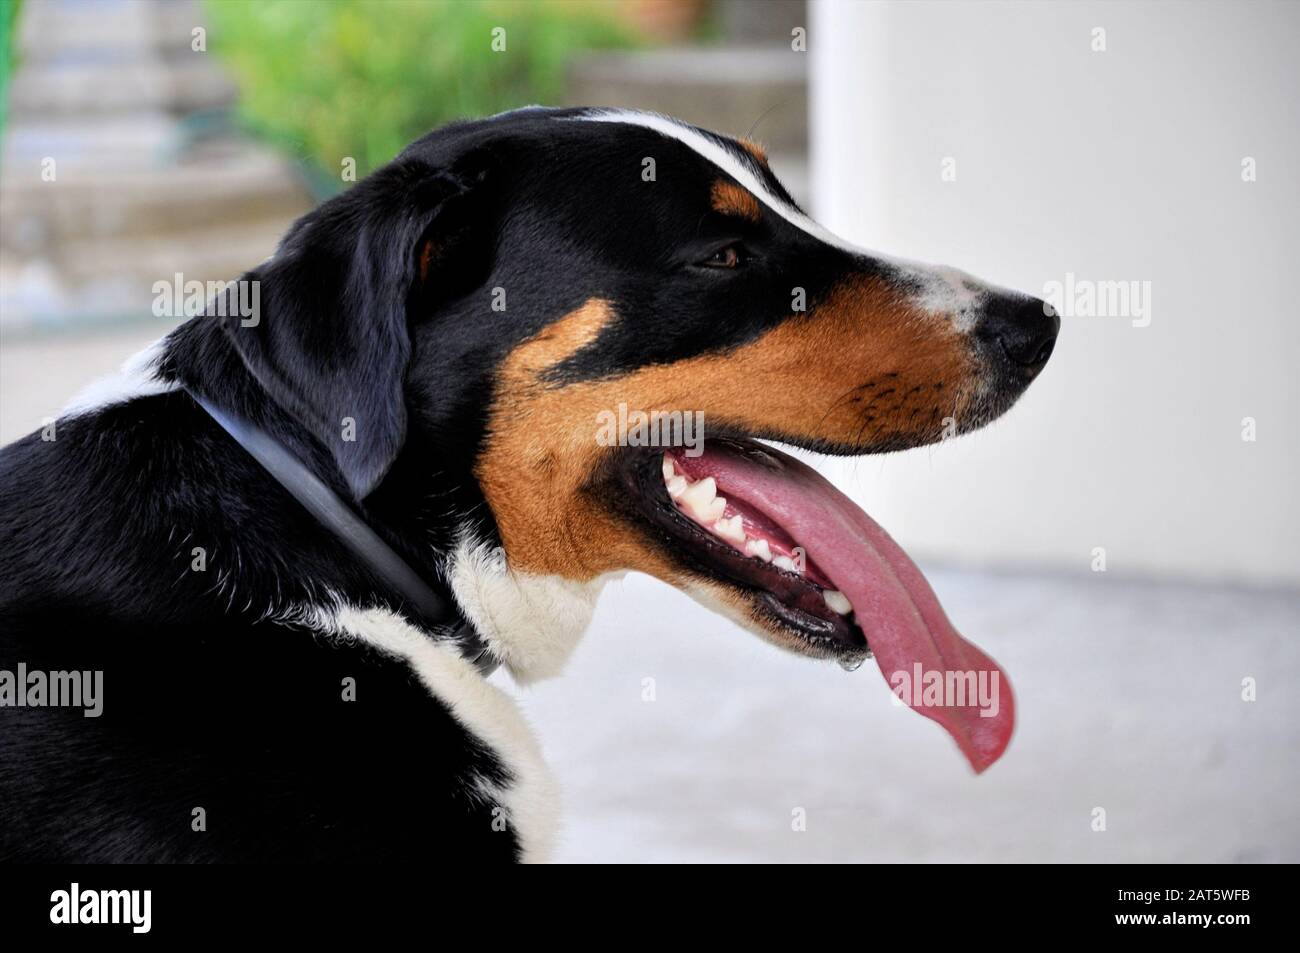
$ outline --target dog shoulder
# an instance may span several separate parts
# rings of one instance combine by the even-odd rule
[[[494,822],[502,829],[507,824],[518,842],[518,858],[524,862],[542,862],[550,858],[560,816],[558,786],[544,760],[537,740],[514,699],[489,681],[449,642],[436,640],[389,609],[361,608],[345,605],[322,619],[324,627],[340,636],[353,638],[387,656],[404,662],[427,692],[443,704],[458,723],[493,754],[503,769],[494,775],[475,778],[476,794],[492,805]]]
[[[556,787],[517,705],[455,652],[390,612],[332,605],[250,625],[219,618],[208,627],[129,625],[67,607],[27,611],[0,637],[0,665],[8,686],[48,684],[84,675],[95,680],[95,711],[50,704],[30,691],[6,694],[0,738],[0,798],[7,806],[7,822],[0,831],[0,858],[12,861],[159,862],[300,860],[441,862],[542,861],[549,856],[558,816]]]

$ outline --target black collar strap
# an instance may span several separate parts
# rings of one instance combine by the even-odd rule
[[[441,597],[336,494],[278,441],[248,421],[217,408],[193,390],[186,388],[191,398],[246,451],[323,526],[337,537],[355,556],[413,607],[425,625],[453,628],[450,638],[458,644],[463,655],[487,678],[500,664],[475,628],[445,599]]]

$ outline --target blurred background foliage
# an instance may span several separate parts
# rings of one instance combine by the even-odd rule
[[[0,0],[0,132],[3,132],[8,110],[8,83],[10,74],[13,68],[16,48],[15,37],[19,8],[22,0]]]
[[[575,0],[336,0],[322,5],[283,0],[206,0],[209,48],[226,62],[240,90],[239,117],[257,135],[289,149],[303,161],[320,192],[343,188],[338,170],[346,157],[355,159],[358,178],[393,158],[410,140],[451,119],[487,115],[526,104],[561,102],[567,61],[579,50],[628,48],[642,44],[642,37],[626,22],[616,18],[612,5]],[[494,28],[504,28],[504,51],[493,50]]]

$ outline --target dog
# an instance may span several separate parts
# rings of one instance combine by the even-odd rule
[[[20,439],[0,452],[0,672],[0,857],[12,861],[539,861],[550,856],[558,817],[556,785],[512,699],[484,676],[499,664],[521,683],[557,676],[587,626],[604,582],[634,570],[662,579],[776,645],[811,658],[1000,671],[952,631],[922,577],[885,533],[826,481],[771,442],[842,456],[905,450],[979,427],[1008,410],[1049,360],[1060,321],[1040,299],[988,286],[959,271],[896,260],[851,246],[811,221],[773,174],[761,148],[652,113],[532,107],[439,129],[291,226],[274,255],[239,279],[256,289],[257,315],[215,301],[128,365],[117,385],[74,403],[50,430]],[[910,702],[949,730],[978,771],[999,756],[1011,729],[1009,696],[996,719]],[[84,675],[99,712],[66,701],[74,675]],[[688,446],[683,427],[649,428],[647,423],[701,420],[706,439]],[[629,424],[619,440],[600,438],[613,413]]]

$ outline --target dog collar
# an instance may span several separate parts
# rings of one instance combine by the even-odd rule
[[[461,615],[448,600],[441,597],[364,521],[335,493],[286,448],[267,433],[246,420],[216,407],[187,386],[186,391],[205,412],[323,526],[406,601],[427,627],[451,628],[449,638],[457,644],[461,652],[485,678],[501,664],[473,625]]]

